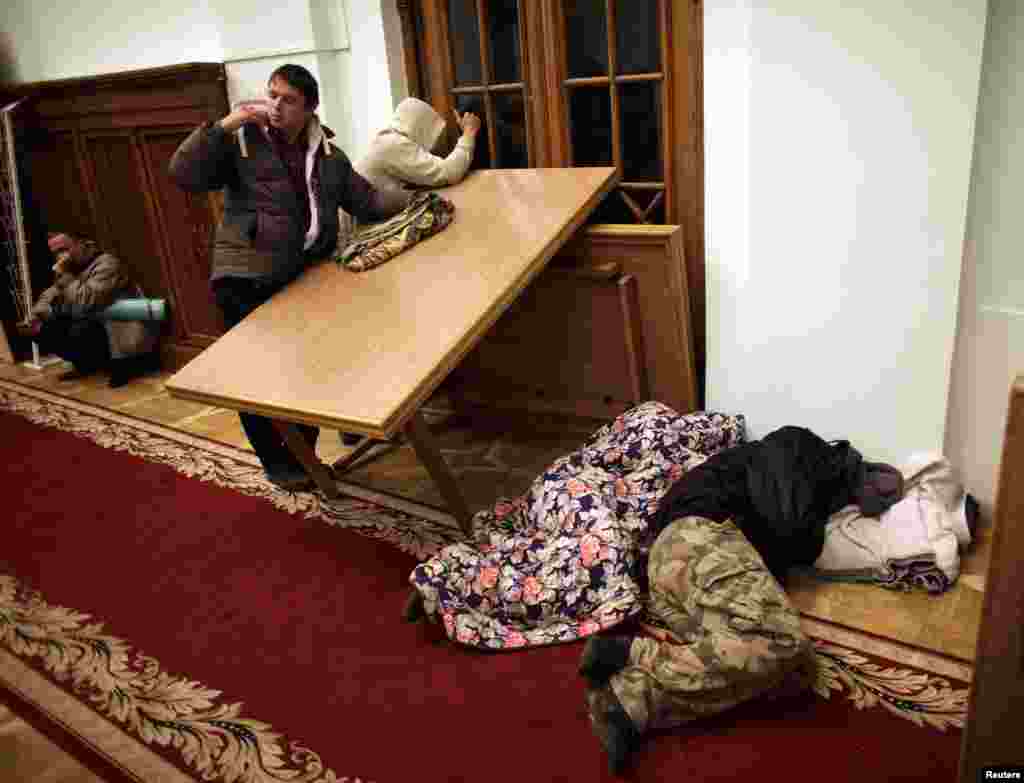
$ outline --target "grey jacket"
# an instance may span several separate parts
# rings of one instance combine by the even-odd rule
[[[103,309],[120,299],[140,297],[144,292],[125,275],[120,260],[110,254],[99,252],[79,274],[66,273],[59,275],[53,285],[42,293],[32,309],[32,314],[44,320],[60,315],[82,317]],[[116,359],[150,352],[157,346],[159,324],[154,322],[104,320],[104,324],[112,357]]]

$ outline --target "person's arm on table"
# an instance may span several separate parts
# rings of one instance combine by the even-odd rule
[[[346,169],[341,178],[338,199],[339,206],[362,222],[375,222],[388,219],[408,206],[413,194],[409,191],[396,189],[377,189],[356,171],[346,158],[344,162]]]

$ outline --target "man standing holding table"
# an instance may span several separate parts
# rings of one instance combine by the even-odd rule
[[[300,275],[311,262],[324,258],[335,249],[338,238],[338,207],[364,221],[385,220],[405,208],[411,195],[406,191],[378,190],[355,171],[346,155],[329,141],[333,134],[314,114],[319,102],[318,83],[309,71],[298,65],[283,65],[270,74],[266,99],[244,102],[217,123],[204,123],[184,140],[169,162],[169,176],[183,189],[194,192],[225,189],[224,216],[215,236],[211,281],[214,296],[229,329]],[[283,489],[295,491],[312,487],[312,481],[268,418],[240,412],[241,424],[269,479]],[[305,439],[314,447],[319,433],[317,427],[298,425]]]

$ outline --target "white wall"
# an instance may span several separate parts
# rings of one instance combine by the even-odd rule
[[[10,75],[15,82],[29,82],[83,76],[196,61],[220,61],[221,49],[217,20],[206,0],[186,2],[179,0],[106,0],[102,2],[74,0],[5,0],[0,15],[0,27],[6,34],[11,60]]]
[[[353,159],[365,149],[372,134],[389,122],[395,104],[407,94],[395,0],[289,0],[256,9],[249,0],[106,0],[102,3],[77,0],[7,0],[0,9],[0,77],[18,83],[84,76],[199,61],[226,63],[229,101],[263,93],[268,75],[279,65],[289,61],[305,66],[317,77],[321,92],[320,116],[337,133],[337,141]]]
[[[349,18],[351,34],[351,53],[341,64],[344,83],[347,87],[350,109],[349,122],[350,134],[345,151],[355,161],[367,148],[372,135],[387,125],[393,113],[394,106],[406,95],[392,95],[392,68],[389,64],[388,39],[385,33],[382,0],[352,0],[349,4]],[[394,51],[390,59],[400,67],[401,55]],[[394,0],[383,3],[394,7]]]
[[[1005,425],[1009,386],[1014,375],[1024,372],[1024,222],[1019,215],[1024,198],[1024,150],[1020,130],[1024,125],[1024,55],[1019,44],[1024,38],[1024,10],[1016,0],[991,0],[978,112],[959,313],[959,328],[952,374],[946,451],[962,470],[965,483],[978,498],[986,512],[994,500]]]
[[[942,449],[985,15],[985,0],[963,0],[957,3],[819,0],[775,0],[769,8],[756,0],[705,0],[705,110],[708,279],[708,406],[747,415],[754,438],[788,423],[806,426],[827,438],[847,437],[868,456],[898,463],[915,449]]]

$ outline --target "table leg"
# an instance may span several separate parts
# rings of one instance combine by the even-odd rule
[[[318,487],[329,500],[340,496],[335,482],[329,470],[318,458],[313,450],[294,424],[278,420],[272,420],[276,429],[292,452],[302,465]]]
[[[366,437],[348,454],[340,458],[333,463],[333,467],[337,476],[344,472],[361,456],[376,445],[381,442],[370,438]]]
[[[472,535],[471,516],[465,500],[440,452],[426,422],[418,411],[405,426],[405,432],[412,444],[418,457],[425,467],[440,491],[446,503],[468,537]]]

